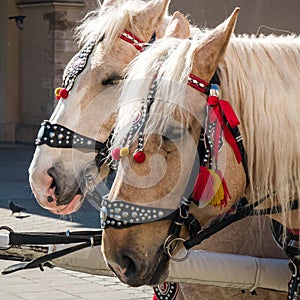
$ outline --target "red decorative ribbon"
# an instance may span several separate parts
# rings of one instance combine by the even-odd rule
[[[121,34],[120,38],[126,41],[134,46],[138,51],[142,52],[144,49],[143,44],[144,46],[144,42],[137,37],[133,34],[130,32],[126,30],[123,30],[125,31]]]
[[[208,107],[209,105],[208,120],[210,122],[216,122],[215,139],[216,143],[219,142],[221,135],[223,129],[225,139],[233,149],[237,161],[239,164],[242,160],[242,157],[236,141],[230,130],[224,121],[224,117],[225,117],[232,129],[240,124],[240,123],[231,105],[228,101],[224,100],[220,100],[217,96],[209,96],[207,101]],[[214,148],[215,153],[214,154],[217,159],[218,153],[218,144]]]

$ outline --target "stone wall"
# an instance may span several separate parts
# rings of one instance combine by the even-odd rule
[[[0,0],[0,116],[0,142],[18,142],[33,143],[41,120],[49,118],[54,107],[55,102],[53,94],[54,88],[61,85],[63,71],[67,63],[77,50],[77,46],[73,39],[73,30],[86,13],[97,5],[97,0]],[[255,0],[251,1],[237,0],[228,1],[224,0],[171,0],[171,12],[178,10],[188,14],[191,21],[199,26],[214,27],[224,20],[236,6],[240,6],[241,10],[237,25],[236,32],[257,33],[281,33],[281,31],[271,30],[267,27],[277,28],[284,31],[300,33],[300,0]],[[26,16],[23,30],[17,27],[14,20],[8,20],[8,16],[22,15]],[[260,28],[261,25],[269,26]]]

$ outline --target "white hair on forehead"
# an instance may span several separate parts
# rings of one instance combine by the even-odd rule
[[[155,99],[151,106],[151,112],[148,119],[145,134],[150,132],[163,133],[170,122],[170,116],[176,107],[177,109],[186,108],[186,90],[188,79],[191,69],[191,64],[194,50],[199,41],[195,40],[171,38],[165,38],[158,41],[152,46],[144,52],[137,56],[127,69],[127,76],[121,87],[122,91],[119,101],[119,109],[118,118],[114,135],[114,147],[121,144],[123,139],[129,131],[131,124],[134,111],[141,109],[144,104],[151,89],[151,85],[155,81],[157,85]],[[158,123],[158,116],[164,116],[159,118]]]
[[[114,42],[120,35],[125,28],[127,24],[131,24],[134,29],[134,25],[132,21],[133,15],[142,10],[145,6],[145,1],[139,0],[119,0],[113,5],[108,7],[104,5],[93,11],[89,12],[83,20],[81,25],[76,28],[75,33],[80,47],[91,40],[95,40],[97,42],[105,36],[105,40],[103,43],[103,45],[106,50],[110,48]]]

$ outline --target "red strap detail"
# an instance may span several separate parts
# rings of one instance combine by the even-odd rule
[[[207,104],[211,107],[208,117],[210,122],[217,121],[215,137],[216,143],[219,141],[221,133],[221,129],[223,129],[225,138],[232,148],[235,154],[238,163],[242,162],[242,157],[239,149],[235,139],[231,132],[224,122],[223,117],[224,116],[232,128],[236,127],[240,123],[229,102],[225,100],[221,100],[216,96],[208,96]],[[215,145],[215,152],[214,154],[217,159],[218,145]]]
[[[289,233],[290,232],[295,236],[300,236],[300,229],[292,229],[288,228]]]
[[[189,85],[194,88],[198,90],[203,93],[206,93],[209,86],[209,83],[190,73],[188,81],[188,85]]]
[[[124,30],[124,31],[120,36],[121,39],[133,45],[138,51],[142,52],[144,49],[143,44],[144,46],[144,42],[137,37],[133,34],[130,32],[126,30]],[[127,37],[130,36],[131,38]]]

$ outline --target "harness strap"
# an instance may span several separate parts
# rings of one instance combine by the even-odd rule
[[[43,272],[43,266],[54,267],[48,262],[52,260],[66,255],[83,249],[91,246],[91,242],[85,242],[80,244],[64,249],[51,253],[30,261],[28,262],[24,262],[12,265],[6,268],[2,271],[2,275],[6,275],[14,272],[22,270],[35,268],[39,267]]]
[[[7,239],[7,245],[1,244],[1,249],[8,249],[12,246],[27,245],[33,245],[38,244],[38,245],[61,244],[80,243],[89,241],[93,239],[95,244],[100,244],[102,236],[102,230],[79,231],[71,232],[68,230],[64,232],[52,233],[54,232],[25,232],[27,233],[14,232],[10,227],[6,226],[1,226],[0,231],[5,230],[7,231],[8,238]]]
[[[20,270],[36,268],[39,267],[43,272],[43,266],[47,266],[51,267],[52,265],[48,263],[49,261],[88,247],[101,245],[102,235],[102,230],[90,231],[83,231],[69,232],[69,231],[57,233],[38,233],[36,232],[20,233],[15,232],[10,228],[6,226],[1,226],[0,230],[8,230],[8,244],[6,248],[1,244],[1,249],[8,250],[11,246],[28,245],[39,245],[62,244],[71,244],[77,243],[77,245],[67,248],[45,255],[33,260],[26,262],[15,264],[8,267],[2,271],[3,275],[9,274]]]
[[[217,232],[225,228],[231,224],[244,218],[250,216],[268,215],[271,214],[280,213],[282,210],[282,206],[278,206],[267,209],[261,210],[255,210],[255,208],[273,195],[275,193],[272,193],[260,199],[254,203],[246,206],[243,204],[248,202],[246,198],[242,198],[238,201],[238,205],[236,213],[226,213],[221,215],[215,219],[207,226],[200,230],[195,236],[196,237],[191,238],[183,243],[186,249],[190,249],[196,245],[199,245],[201,242]],[[299,201],[297,199],[293,201],[292,200],[290,208],[291,210],[298,209],[299,205]],[[243,203],[240,206],[239,203]]]

